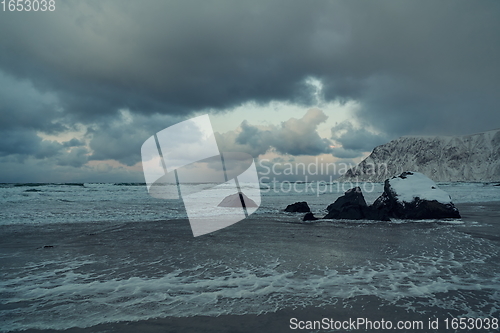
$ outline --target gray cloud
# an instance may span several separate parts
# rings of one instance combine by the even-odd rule
[[[77,147],[84,146],[85,144],[85,142],[81,140],[74,138],[71,139],[71,140],[63,142],[63,146],[66,147]]]
[[[166,128],[175,123],[179,122],[179,118],[161,115],[154,115],[147,117],[140,115],[135,115],[129,112],[121,112],[120,117],[112,118],[107,122],[95,124],[90,127],[87,134],[89,138],[89,146],[93,151],[88,160],[105,160],[114,159],[126,165],[131,166],[141,161],[141,147],[145,140],[162,129]]]
[[[390,135],[421,134],[463,134],[491,129],[500,123],[500,113],[493,111],[498,104],[499,96],[493,92],[500,82],[500,66],[494,62],[500,55],[500,45],[494,32],[500,28],[500,2],[486,1],[479,3],[442,1],[438,3],[431,1],[402,1],[361,3],[354,1],[349,7],[349,40],[341,52],[332,62],[337,73],[323,74],[328,83],[326,87],[326,98],[342,97],[357,99],[363,106],[357,116]]]
[[[332,134],[331,138],[342,145],[342,149],[336,147],[333,151],[335,156],[340,157],[350,157],[357,152],[359,157],[363,151],[364,152],[372,150],[376,146],[386,143],[388,139],[386,135],[377,134],[370,131],[363,127],[356,127],[349,121],[345,121],[338,124],[331,129]]]
[[[235,139],[235,142],[240,145],[248,145],[259,154],[263,154],[272,147],[278,152],[283,154],[298,155],[317,155],[330,152],[330,141],[319,136],[316,130],[318,125],[326,120],[327,116],[320,109],[310,109],[301,119],[291,118],[289,120],[282,122],[281,126],[271,126],[265,130],[251,125],[245,120],[241,125],[241,131]]]
[[[34,132],[27,130],[2,130],[2,138],[0,141],[0,156],[15,155],[13,154],[21,155],[25,155],[36,154],[40,146],[41,138],[37,136]]]
[[[64,146],[58,142],[49,140],[44,140],[39,142],[39,144],[37,148],[36,154],[34,154],[35,157],[40,159],[53,157],[59,154],[62,150]]]
[[[331,149],[332,155],[338,158],[345,159],[350,159],[362,156],[362,152],[358,150],[346,149],[342,147],[335,147]]]
[[[59,122],[61,115],[58,109],[58,99],[53,93],[40,91],[28,79],[19,79],[6,74],[0,69],[0,101],[0,130],[28,129],[35,130],[40,130],[49,133],[56,133],[67,129],[64,125]]]
[[[76,167],[80,167],[88,161],[88,150],[84,147],[76,147],[63,144],[56,141],[47,140],[43,140],[32,131],[26,130],[17,130],[13,131],[3,131],[3,140],[0,140],[0,157],[12,157],[4,161],[23,163],[27,160],[51,160],[53,165],[66,165]],[[73,145],[80,142],[76,138],[67,142],[73,142]]]
[[[84,147],[79,147],[75,148],[72,148],[68,153],[61,156],[57,158],[57,165],[61,166],[65,166],[80,167],[87,163],[88,159],[88,155],[89,151]]]
[[[150,135],[139,133],[132,127],[132,131],[127,131],[130,127],[125,127],[121,129],[111,128],[102,128],[98,131],[92,131],[93,137],[90,143],[90,148],[94,151],[90,157],[91,160],[104,160],[113,159],[127,165],[133,165],[139,161],[140,161],[140,149],[142,144]]]
[[[257,144],[242,144],[238,143],[238,138],[240,134],[235,131],[231,131],[223,133],[216,132],[215,136],[218,147],[221,152],[242,152],[247,153],[254,157],[257,157],[262,154],[265,154],[270,147],[268,143],[262,141]]]

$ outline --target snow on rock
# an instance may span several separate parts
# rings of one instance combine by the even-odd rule
[[[404,172],[398,176],[386,180],[384,186],[384,193],[372,204],[372,208],[381,212],[386,212],[389,217],[404,219],[428,219],[451,218],[460,218],[459,212],[452,202],[450,196],[444,191],[438,188],[434,182],[421,173],[415,172]]]
[[[445,204],[451,203],[451,197],[444,191],[438,188],[436,183],[421,173],[417,172],[404,172],[400,176],[389,179],[389,185],[398,201],[404,203],[411,203],[417,198],[424,200],[431,201],[435,200],[436,201]]]

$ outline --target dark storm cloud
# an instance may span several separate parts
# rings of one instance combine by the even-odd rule
[[[72,142],[71,145],[62,144],[56,141],[47,140],[43,140],[31,130],[6,130],[2,131],[3,138],[0,141],[0,157],[12,157],[15,159],[9,161],[23,162],[30,157],[39,160],[50,160],[53,165],[69,165],[75,167],[80,167],[88,161],[88,156],[89,151],[84,147],[74,147],[78,144],[82,144],[77,139],[73,139],[67,142]]]
[[[122,111],[119,117],[111,118],[106,122],[93,125],[89,130],[87,134],[90,141],[89,145],[93,152],[88,159],[93,160],[105,160],[114,159],[126,165],[132,166],[141,160],[141,146],[149,137],[161,130],[179,122],[179,118],[161,115],[154,115],[147,117],[140,115],[135,115],[129,112]]]
[[[15,155],[21,156],[32,155],[40,159],[55,156],[63,149],[63,145],[55,141],[43,140],[32,131],[28,130],[4,130],[2,133],[2,140],[0,140],[0,156]]]
[[[35,88],[31,82],[27,79],[21,80],[6,74],[2,72],[0,67],[0,130],[28,129],[37,130],[41,130],[47,133],[52,133],[61,131],[67,128],[57,121],[62,116],[58,109],[57,98],[51,92],[41,92]]]
[[[249,100],[291,99],[301,86],[301,80],[305,79],[303,52],[309,52],[309,39],[314,30],[316,18],[323,10],[326,4],[301,2],[273,2],[248,3],[231,1],[199,2],[130,1],[59,1],[57,11],[45,15],[13,13],[1,21],[0,28],[4,32],[0,62],[0,66],[17,76],[30,78],[39,86],[58,93],[64,108],[84,119],[103,113],[114,113],[119,108],[126,107],[136,111],[147,112],[184,113],[208,107],[223,107]],[[35,37],[33,31],[43,32]]]
[[[2,130],[2,138],[0,141],[0,156],[12,155],[16,154],[21,155],[37,154],[41,140],[33,131],[27,130]]]
[[[0,67],[16,76],[32,79],[41,89],[56,93],[65,111],[78,115],[78,119],[94,118],[104,113],[111,114],[124,107],[136,112],[157,112],[180,114],[209,107],[222,108],[249,100],[266,101],[273,99],[309,101],[301,89],[305,78],[312,75],[321,78],[325,84],[325,98],[342,100],[355,99],[364,104],[359,116],[370,118],[376,125],[390,132],[429,130],[439,127],[426,118],[439,112],[438,121],[446,120],[451,113],[456,120],[448,125],[456,131],[469,131],[471,126],[480,130],[489,126],[469,114],[480,112],[490,125],[500,119],[490,108],[499,102],[495,89],[499,84],[500,77],[498,32],[500,28],[500,3],[493,1],[470,2],[466,1],[362,1],[264,1],[246,2],[232,1],[176,2],[154,1],[59,1],[57,11],[50,13],[11,13],[3,15],[0,25],[2,36]],[[387,121],[381,119],[380,115],[393,118]]]
[[[393,136],[428,133],[439,134],[461,134],[492,129],[500,124],[500,113],[496,111],[500,98],[495,91],[500,83],[500,67],[497,60],[500,56],[500,45],[497,32],[500,28],[500,1],[469,2],[465,1],[418,1],[368,2],[351,2],[349,7],[349,39],[342,51],[342,55],[332,60],[331,70],[325,69],[324,77],[327,82],[325,95],[327,99],[337,97],[358,99],[363,105],[357,116]]]

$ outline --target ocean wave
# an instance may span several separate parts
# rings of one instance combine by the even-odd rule
[[[72,327],[88,327],[103,323],[166,317],[186,317],[198,315],[217,316],[224,314],[257,314],[276,311],[288,307],[323,306],[336,303],[341,298],[345,303],[358,296],[374,295],[389,304],[401,304],[426,307],[435,306],[447,310],[466,310],[470,313],[484,313],[486,307],[476,303],[464,304],[463,296],[470,292],[487,292],[489,307],[500,308],[500,299],[494,296],[500,294],[500,274],[495,273],[483,278],[476,274],[459,274],[467,264],[482,264],[473,256],[469,255],[468,261],[458,260],[452,255],[436,256],[415,255],[395,261],[376,263],[353,267],[343,270],[327,269],[319,270],[314,274],[279,269],[281,263],[277,260],[265,266],[231,267],[219,261],[213,261],[183,269],[178,269],[159,277],[108,278],[104,273],[89,272],[84,267],[93,263],[90,259],[64,263],[46,262],[26,267],[25,272],[18,277],[3,276],[0,286],[2,309],[3,331],[33,328],[44,329],[66,329]],[[435,299],[435,294],[456,292],[455,301],[440,302]]]

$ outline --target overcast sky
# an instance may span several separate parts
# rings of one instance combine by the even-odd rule
[[[500,38],[500,1],[495,1],[146,1],[81,1],[59,0],[53,12],[0,12],[0,182],[143,182],[140,147],[147,138],[166,127],[196,115],[209,113],[221,149],[243,151],[261,159],[280,161],[312,161],[317,158],[337,162],[358,162],[376,146],[404,135],[463,135],[500,128]]]

